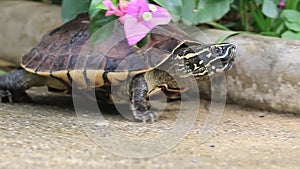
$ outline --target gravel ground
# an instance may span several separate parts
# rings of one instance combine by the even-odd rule
[[[180,107],[180,102],[171,102],[168,106],[165,113],[154,123],[143,124],[129,121],[117,113],[104,113],[104,117],[108,120],[109,125],[100,122],[95,119],[91,122],[94,133],[87,131],[87,127],[81,124],[89,125],[83,122],[79,123],[78,118],[73,107],[71,97],[53,94],[49,95],[43,88],[31,90],[30,94],[34,96],[34,103],[28,104],[0,104],[0,130],[1,134],[0,141],[0,168],[12,169],[17,168],[100,168],[152,168],[231,168],[276,168],[295,169],[300,167],[300,117],[292,114],[278,114],[241,107],[234,105],[226,105],[223,116],[216,129],[208,140],[203,143],[199,141],[204,123],[208,113],[209,104],[205,101],[201,101],[199,113],[195,123],[188,133],[180,143],[175,144],[172,136],[161,142],[154,142],[154,146],[148,146],[144,139],[157,137],[165,131],[169,131],[176,119],[177,111]],[[159,153],[153,157],[137,158],[129,158],[133,151],[147,155],[147,153],[164,151],[160,145],[171,150]],[[97,129],[107,127],[106,133],[97,136]],[[116,130],[122,135],[116,139],[109,140]],[[125,142],[121,140],[126,137],[134,138],[135,142]],[[93,117],[93,112],[82,117]],[[184,136],[178,127],[179,136]],[[127,157],[121,156],[125,153]]]

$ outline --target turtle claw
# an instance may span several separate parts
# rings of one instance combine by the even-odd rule
[[[133,111],[133,115],[135,119],[142,121],[144,123],[148,122],[146,121],[151,121],[153,123],[159,116],[159,114],[153,111],[146,111],[142,112],[138,111]]]
[[[25,91],[21,90],[12,91],[8,90],[0,90],[0,102],[4,102],[12,104],[15,102],[29,103],[33,102],[32,101],[31,97],[26,94]]]
[[[9,97],[8,95],[8,100],[10,104],[13,104],[13,99],[11,94]]]
[[[11,104],[13,104],[13,100],[12,93],[8,90],[0,90],[0,102],[7,102],[7,101]]]

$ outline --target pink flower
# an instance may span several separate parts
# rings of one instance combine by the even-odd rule
[[[129,3],[130,2],[128,2],[125,0],[120,0],[119,5],[118,3],[118,7],[125,15],[126,13],[127,7]]]
[[[147,35],[155,26],[160,25],[168,24],[171,20],[171,16],[167,10],[156,5],[150,4],[148,4],[146,0],[131,0],[127,7],[126,14],[127,15],[123,16],[124,24],[125,35],[128,41],[129,45],[134,45],[137,43]]]
[[[279,4],[278,5],[279,9],[283,10],[284,9],[285,9],[286,4],[286,0],[280,0]]]
[[[105,16],[109,16],[114,15],[119,16],[121,18],[126,14],[126,10],[128,3],[128,2],[124,0],[120,0],[120,2],[117,9],[117,7],[115,7],[115,6],[111,0],[104,0],[103,3],[107,8],[107,12],[106,12]]]
[[[118,8],[113,4],[112,0],[104,0],[103,3],[107,8],[107,12],[106,12],[105,16],[115,15],[120,17],[119,21],[124,24],[125,35],[130,46],[131,45],[135,45],[149,33],[155,26],[159,25],[168,24],[171,20],[171,16],[166,9],[160,7],[156,5],[150,4],[147,3],[147,0],[131,0],[129,3],[125,0],[119,0]]]

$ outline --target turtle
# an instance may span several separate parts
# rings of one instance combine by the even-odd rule
[[[206,79],[214,75],[231,69],[234,60],[236,56],[236,46],[230,43],[210,44],[205,44],[197,40],[193,39],[183,31],[173,24],[157,26],[149,33],[149,37],[145,44],[139,47],[136,45],[130,47],[124,37],[124,31],[121,24],[115,28],[115,32],[106,40],[102,43],[91,45],[91,38],[89,28],[90,20],[88,14],[80,14],[76,18],[49,32],[43,36],[41,40],[32,50],[22,57],[21,68],[15,71],[0,76],[0,100],[8,102],[22,102],[31,101],[31,97],[26,94],[26,90],[35,86],[47,86],[50,91],[71,93],[73,88],[84,90],[94,90],[102,94],[101,96],[114,101],[120,98],[129,102],[132,113],[135,120],[144,122],[153,121],[158,118],[158,114],[150,109],[149,96],[157,91],[161,91],[172,94],[186,91],[189,87],[189,83],[186,79],[190,77],[197,79]],[[179,86],[177,80],[184,82],[184,86]],[[115,92],[111,92],[114,86]]]

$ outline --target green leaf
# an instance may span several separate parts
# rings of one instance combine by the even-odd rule
[[[226,30],[228,30],[229,32],[230,29],[223,25],[213,21],[211,22],[206,23],[210,25],[211,25],[219,29]]]
[[[295,31],[299,32],[300,30],[300,21],[294,22],[286,21],[285,24],[289,29]]]
[[[62,5],[62,12],[61,16],[63,21],[66,22],[75,18],[76,18],[77,15],[83,12],[88,12],[90,3],[90,0],[63,0]]]
[[[255,3],[260,4],[264,1],[262,0],[254,0]]]
[[[286,0],[286,7],[284,8],[288,9],[292,9],[297,10],[299,2],[300,2],[299,0]]]
[[[182,11],[184,12],[191,13],[195,13],[194,16],[191,21],[195,24],[203,23],[208,22],[222,18],[230,9],[230,4],[231,4],[235,1],[233,0],[213,0],[215,1],[209,0],[200,0],[196,10],[188,11]]]
[[[147,44],[151,38],[151,34],[149,32],[143,39],[139,41],[136,45],[138,48],[141,48]]]
[[[162,7],[168,10],[172,16],[172,18],[173,22],[177,22],[179,21],[181,17],[182,3],[183,0],[156,0],[152,0]],[[184,0],[185,1],[194,1],[192,0]]]
[[[109,38],[114,32],[115,30],[115,25],[114,23],[116,22],[111,22],[100,28],[92,34],[91,39],[92,44],[94,44],[102,42]]]
[[[282,19],[278,19],[278,21],[277,19],[273,26],[274,30],[273,28],[273,32],[275,32],[280,35],[285,29],[285,24],[283,20]]]
[[[194,19],[196,15],[195,10],[195,6],[196,4],[194,0],[185,0],[181,3],[183,3],[182,12],[181,17],[182,15],[182,20],[185,24],[190,25],[194,24],[195,19]]]
[[[265,0],[263,1],[262,10],[263,14],[271,18],[276,18],[278,15],[278,9],[276,5],[273,0]]]
[[[204,23],[219,19],[225,15],[230,9],[230,5],[235,1],[233,0],[213,0],[215,1],[209,0],[152,0],[164,8],[168,10],[171,14],[174,22],[178,21],[181,19],[184,23],[189,25],[194,24]]]
[[[281,16],[288,21],[292,22],[296,22],[300,21],[300,13],[298,11],[294,10],[291,10],[287,9],[282,11],[282,15]]]
[[[115,26],[114,22],[118,17],[113,15],[111,16],[104,16],[105,12],[106,11],[100,11],[100,13],[93,18],[90,23],[90,29],[91,39],[93,44],[104,41],[105,40],[112,35],[115,30]]]
[[[218,44],[222,43],[227,39],[238,34],[241,34],[238,32],[232,32],[227,34],[226,34],[222,36],[216,40],[216,44]]]
[[[268,36],[276,37],[280,37],[280,34],[279,34],[275,32],[260,32],[261,35]]]
[[[119,0],[112,0],[113,4],[116,6],[118,6],[119,2]]]
[[[300,33],[296,33],[291,31],[287,31],[285,32],[280,36],[283,38],[293,40],[300,40]]]
[[[100,11],[106,9],[106,7],[103,3],[103,0],[92,0],[89,8],[89,14],[90,18],[94,18],[95,16],[99,14]]]
[[[107,8],[103,3],[104,0],[91,0],[90,9],[92,9],[97,8],[106,10]]]

